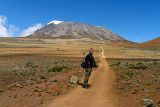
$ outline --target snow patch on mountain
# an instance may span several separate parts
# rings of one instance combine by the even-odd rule
[[[54,20],[52,22],[51,20],[48,24],[48,25],[51,24],[59,24],[63,22],[64,21]]]

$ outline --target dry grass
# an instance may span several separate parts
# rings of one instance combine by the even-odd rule
[[[8,85],[17,82],[25,86],[25,81],[29,79],[34,80],[35,85],[28,87],[25,92],[28,92],[28,90],[33,91],[33,89],[38,86],[36,84],[38,84],[42,87],[46,87],[49,93],[52,89],[53,93],[66,90],[70,87],[68,80],[70,76],[75,75],[81,76],[82,74],[80,66],[81,60],[82,62],[83,52],[88,53],[89,48],[94,48],[94,55],[98,63],[101,51],[102,46],[105,50],[105,56],[108,58],[139,58],[156,59],[160,59],[160,52],[153,50],[146,50],[126,48],[122,46],[113,46],[99,42],[91,40],[86,39],[78,40],[74,39],[66,40],[68,39],[63,40],[59,39],[55,40],[48,39],[44,40],[35,40],[20,38],[17,39],[13,38],[8,38],[2,39],[0,38],[1,43],[0,44],[0,89],[6,89]],[[5,92],[0,92],[0,99],[4,99],[4,96],[7,100],[13,102],[9,104],[15,104],[13,98],[8,98],[10,90]],[[131,78],[136,76],[135,72],[129,72],[125,71],[125,76],[129,76]],[[51,84],[51,78],[53,79],[57,78],[62,82]],[[51,94],[46,95],[44,91],[41,95],[45,98],[48,98]],[[18,90],[17,88],[13,89],[23,94],[23,88]],[[57,71],[57,68],[55,69],[56,66],[61,72],[47,72],[50,71]],[[114,65],[118,66],[121,65],[122,62],[118,62]],[[32,99],[37,99],[36,94],[32,96]],[[26,100],[24,95],[16,99],[24,97],[24,101]],[[27,96],[29,102],[31,96]],[[130,68],[135,68],[136,64]],[[146,69],[142,69],[145,71],[148,67]],[[0,105],[1,107],[1,102]],[[5,100],[4,101],[5,104]]]
[[[0,97],[1,103],[0,101],[0,106],[9,106],[14,105],[17,107],[22,106],[20,105],[24,103],[29,102],[31,103],[27,103],[29,107],[34,107],[37,105],[43,104],[53,97],[57,96],[60,94],[64,94],[70,89],[74,87],[73,85],[69,84],[69,78],[74,75],[81,77],[83,73],[81,67],[80,69],[80,64],[82,60],[83,56],[83,52],[88,53],[89,48],[93,47],[95,51],[94,55],[98,63],[98,59],[100,52],[99,45],[92,43],[86,46],[86,42],[84,43],[78,42],[74,40],[29,40],[21,38],[19,39],[10,38],[6,38],[1,40],[0,47]],[[21,84],[23,88],[16,87],[12,87],[11,90],[8,90],[8,85],[15,83]],[[26,80],[32,80],[34,84],[30,86],[26,85]],[[41,92],[33,91],[38,89],[45,90]],[[62,72],[56,72],[60,70]]]
[[[110,58],[140,58],[155,59],[160,59],[160,52],[156,50],[145,50],[137,48],[133,48],[135,49],[131,48],[117,47],[113,47],[109,46],[111,47],[107,46],[109,47],[106,46],[105,51],[107,57]]]

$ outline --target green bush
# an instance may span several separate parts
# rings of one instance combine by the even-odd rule
[[[25,65],[25,67],[30,68],[34,68],[39,67],[32,62],[27,62]]]
[[[141,62],[139,62],[135,64],[129,64],[129,69],[146,69],[148,67],[146,65]]]
[[[125,66],[128,66],[129,65],[127,61],[125,64]]]
[[[63,71],[64,68],[67,68],[67,66],[63,65],[56,65],[54,66],[47,71],[50,72],[59,72]]]
[[[125,74],[130,77],[132,77],[136,74],[132,71],[126,71]]]
[[[122,63],[119,61],[114,64],[114,65],[118,66]]]
[[[134,69],[134,64],[128,64],[129,69]]]

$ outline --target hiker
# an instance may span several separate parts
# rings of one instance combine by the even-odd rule
[[[93,48],[90,48],[89,50],[89,54],[85,57],[82,64],[80,65],[85,69],[85,73],[84,82],[82,86],[84,88],[88,88],[89,87],[88,82],[89,78],[91,74],[92,68],[95,67],[96,67],[96,63],[93,56]],[[84,56],[84,53],[83,54]]]

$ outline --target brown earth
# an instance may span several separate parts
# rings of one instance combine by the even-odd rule
[[[73,44],[73,42],[68,41],[64,42],[60,40],[56,41],[51,41],[51,44],[47,39],[47,43],[43,44],[38,43],[28,40],[32,43],[29,45],[27,40],[23,40],[27,43],[19,42],[18,44],[16,39],[16,43],[12,43],[10,39],[6,38],[8,42],[2,41],[0,45],[0,78],[0,107],[33,107],[42,105],[60,95],[63,95],[69,92],[69,91],[76,86],[74,84],[70,84],[69,80],[71,76],[76,76],[81,77],[83,73],[79,66],[81,62],[82,58],[82,53],[85,52],[87,53],[89,48],[92,46],[95,47],[94,45],[86,46],[84,44],[78,45],[80,44]],[[49,72],[49,69],[57,65],[61,67],[66,67],[60,72]],[[95,58],[99,53],[99,48],[95,48]],[[26,84],[26,80],[30,80],[34,83],[30,85]],[[40,42],[42,41],[37,40]]]
[[[17,43],[17,40],[7,40],[8,42],[2,40],[0,44],[0,103],[0,107],[29,107],[42,106],[44,107],[52,105],[60,106],[59,103],[65,106],[69,105],[77,107],[81,104],[88,107],[89,106],[114,107],[138,107],[142,106],[140,102],[141,99],[136,98],[140,96],[143,97],[141,93],[136,94],[128,93],[123,94],[123,90],[117,88],[117,78],[118,80],[117,71],[119,70],[114,70],[110,69],[109,64],[108,58],[127,58],[142,59],[140,58],[149,59],[160,59],[160,52],[156,50],[150,50],[150,47],[146,50],[142,50],[139,48],[125,48],[121,45],[114,45],[93,41],[87,39],[77,40],[59,40],[61,39],[53,40],[46,39],[44,40],[28,40],[24,38],[20,38]],[[81,77],[83,73],[82,69],[80,69],[79,65],[82,59],[82,52],[88,53],[88,48],[94,48],[94,55],[98,63],[100,61],[99,68],[95,69],[92,74],[89,82],[91,87],[88,89],[83,89],[80,84],[74,85],[69,83],[69,78],[74,75]],[[68,67],[61,72],[48,72],[49,69],[56,65],[64,65]],[[7,87],[13,83],[19,83],[22,87],[18,85],[8,90]],[[32,79],[34,84],[29,86],[24,82],[28,79]],[[153,98],[156,98],[156,104],[158,100],[159,94],[152,93]],[[103,47],[102,58],[99,58],[101,50],[99,47]],[[148,72],[146,76],[150,74],[145,68],[143,72],[147,71]],[[83,79],[79,82],[82,83]],[[105,59],[107,56],[107,62]],[[157,87],[158,85],[153,84]],[[146,73],[142,74],[145,75]]]
[[[93,71],[90,80],[90,88],[88,89],[84,89],[80,86],[75,89],[75,90],[64,96],[60,96],[51,102],[47,107],[117,107],[118,103],[116,100],[117,100],[116,96],[114,94],[114,90],[113,86],[114,82],[114,72],[110,70],[107,61],[105,60],[104,51],[103,49],[101,54],[102,56],[102,58],[100,60],[99,68]],[[81,82],[83,82],[82,80]]]
[[[153,102],[156,107],[159,107],[160,105],[160,97],[159,99],[160,93],[160,86],[159,88],[160,81],[159,76],[160,78],[160,59],[155,59],[137,58],[139,59],[133,58],[113,58],[109,59],[105,59],[108,60],[111,67],[115,72],[116,74],[116,83],[115,87],[117,90],[117,94],[122,97],[126,101],[122,103],[131,104],[132,101],[132,103],[131,107],[142,107],[143,103],[143,101],[142,100],[146,98],[150,98]],[[129,102],[128,100],[129,98]]]
[[[38,81],[38,83],[34,82],[34,84],[29,86],[25,85],[22,85],[22,87],[17,86],[10,88],[12,89],[6,90],[2,93],[0,93],[0,107],[34,107],[39,106],[46,103],[52,99],[60,95],[62,95],[66,93],[71,89],[75,87],[74,85],[70,84],[69,83],[69,78],[74,75],[79,76],[81,76],[81,73],[73,72],[63,72],[59,73],[55,73],[53,77],[49,77],[49,78]]]

